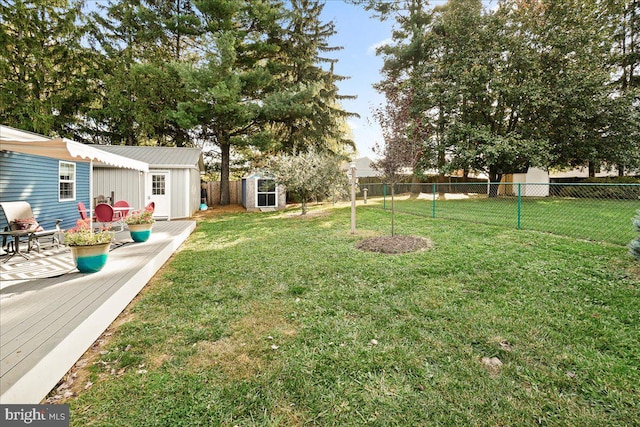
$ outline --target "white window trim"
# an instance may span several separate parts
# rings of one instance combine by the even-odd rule
[[[255,182],[255,204],[257,208],[277,208],[278,206],[278,185],[273,179],[269,178],[257,178]],[[275,205],[269,206],[260,206],[258,203],[258,194],[275,194]],[[275,185],[275,192],[259,192],[259,188],[258,181],[260,180],[269,180],[274,181]]]
[[[76,163],[63,161],[59,161],[58,178],[58,199],[60,202],[65,201],[76,201],[77,181],[77,170]],[[73,194],[71,198],[61,198],[61,182],[71,182],[73,185]],[[66,179],[65,181],[61,180],[61,173],[62,165],[70,165],[73,169],[73,179],[68,181]]]

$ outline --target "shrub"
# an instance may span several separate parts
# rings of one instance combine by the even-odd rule
[[[599,183],[608,185],[598,185],[594,182],[587,182],[585,179],[585,185],[559,185],[553,186],[554,194],[561,197],[584,198],[630,200],[638,199],[640,196],[640,185],[625,185],[609,182],[610,183],[601,182]]]

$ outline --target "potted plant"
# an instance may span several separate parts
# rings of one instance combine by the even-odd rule
[[[153,224],[156,221],[153,217],[153,210],[145,208],[145,209],[135,211],[125,218],[125,222],[129,229],[132,239],[136,242],[143,242],[148,240],[150,236]]]
[[[76,223],[75,227],[69,230],[64,233],[64,244],[70,247],[74,261],[78,270],[83,273],[91,273],[99,271],[103,268],[106,263],[108,253],[113,236],[108,228],[102,227],[95,232],[92,228],[89,219],[79,219]]]

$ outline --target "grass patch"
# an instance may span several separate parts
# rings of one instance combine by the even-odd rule
[[[399,229],[432,240],[434,248],[426,251],[392,256],[356,250],[355,244],[364,238],[388,233],[389,213],[378,209],[358,208],[358,235],[349,234],[349,210],[339,209],[309,219],[275,213],[237,214],[204,220],[163,273],[155,278],[131,311],[130,320],[117,329],[100,357],[91,364],[93,385],[70,400],[72,425],[182,426],[359,425],[551,425],[632,426],[640,417],[640,378],[638,348],[640,340],[640,276],[625,247],[576,240],[563,237],[460,222],[427,221],[414,215],[396,215]],[[482,358],[499,358],[502,366],[486,366]]]
[[[529,198],[523,197],[520,204],[520,229],[531,230],[550,233],[588,240],[601,241],[623,245],[627,245],[635,236],[631,218],[635,216],[639,205],[637,200],[618,200],[550,197],[540,198]],[[468,199],[456,200],[436,200],[435,205],[435,218],[467,221],[513,228],[518,228],[518,201],[516,197],[473,197]],[[434,213],[433,199],[408,198],[407,195],[400,195],[396,203],[397,211],[433,218]],[[378,206],[392,207],[388,196],[384,203],[379,199],[374,199]]]

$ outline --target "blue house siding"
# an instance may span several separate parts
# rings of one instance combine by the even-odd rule
[[[35,156],[12,152],[2,151],[0,155],[0,202],[11,201],[25,201],[29,202],[36,218],[47,230],[55,227],[55,219],[63,219],[61,227],[65,229],[73,227],[79,217],[77,203],[82,200],[88,207],[90,196],[89,188],[90,162],[74,162],[76,166],[76,200],[62,202],[58,201],[59,160],[40,156]],[[7,223],[4,213],[0,212],[0,229],[4,229]]]

